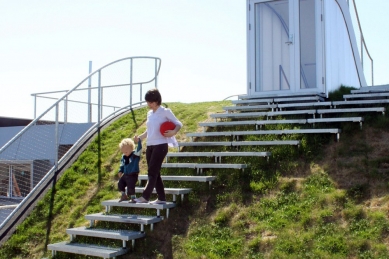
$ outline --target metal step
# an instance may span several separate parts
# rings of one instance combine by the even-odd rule
[[[324,99],[322,96],[309,96],[305,97],[297,97],[279,98],[274,98],[274,103],[278,103],[293,102],[304,102],[304,101],[308,102],[312,101],[316,101],[320,102],[325,100]]]
[[[185,193],[186,194],[188,194],[193,190],[190,188],[165,188],[165,194],[172,194],[173,196],[173,203],[176,203],[176,197],[177,195],[181,195],[181,202],[183,202]],[[144,187],[136,187],[135,190],[136,193],[143,193]],[[153,193],[156,193],[156,191],[154,188]]]
[[[55,256],[57,251],[69,253],[77,254],[107,258],[111,258],[119,256],[128,253],[129,249],[117,248],[87,244],[72,243],[66,241],[58,243],[50,244],[47,246],[48,250],[52,250],[53,257]]]
[[[208,168],[225,169],[243,169],[247,168],[247,164],[229,164],[215,163],[211,164],[195,163],[163,163],[161,168],[190,168],[197,169],[197,174],[202,173],[204,169]]]
[[[304,98],[305,97],[325,97],[325,95],[324,93],[314,92],[304,92],[306,93],[301,92],[297,92],[295,93],[286,93],[288,94],[282,93],[274,93],[268,94],[262,93],[259,95],[251,94],[247,95],[239,95],[238,98],[241,99],[265,99],[270,98],[274,99],[275,98],[279,98],[288,99],[298,97]]]
[[[300,145],[300,141],[296,140],[292,140],[286,141],[282,140],[278,140],[276,141],[242,141],[222,142],[180,142],[178,143],[179,147],[190,146],[244,146],[253,145],[259,146],[280,145]]]
[[[235,106],[231,106],[223,107],[223,110],[228,111],[226,112],[233,111],[243,111],[264,110],[268,110],[270,109],[272,111],[277,108],[277,104],[272,104],[268,105],[251,105]]]
[[[365,98],[372,98],[385,97],[389,97],[389,93],[387,92],[378,92],[374,93],[369,93],[353,94],[349,94],[343,95],[343,97],[346,101],[348,99]]]
[[[271,156],[271,152],[169,152],[166,156],[166,162],[168,161],[168,157],[223,157],[232,156],[230,157],[237,156],[251,156],[266,157]]]
[[[364,120],[364,118],[362,117],[341,117],[337,118],[324,118],[312,119],[308,119],[308,123],[313,123],[311,124],[320,123],[324,123],[341,122],[358,122],[360,126],[360,129],[362,129],[362,124]]]
[[[221,113],[211,114],[210,117],[215,119],[215,120],[219,119],[228,118],[234,119],[239,118],[250,118],[255,117],[253,118],[266,117],[272,117],[282,115],[282,116],[289,115],[294,115],[309,114],[315,116],[316,112],[315,108],[310,110],[299,110],[283,111],[279,111],[259,112],[255,112],[235,113]]]
[[[250,99],[236,100],[232,100],[232,103],[235,104],[265,104],[269,105],[273,103],[274,99],[272,98],[267,98],[261,99],[257,98],[259,99]]]
[[[94,214],[89,214],[85,216],[85,220],[86,219],[90,221],[90,227],[94,227],[95,226],[95,222],[96,220],[101,221],[114,222],[132,224],[137,224],[141,225],[141,230],[140,230],[143,234],[144,230],[144,225],[150,225],[151,227],[151,231],[153,228],[153,224],[156,223],[160,222],[165,218],[161,216],[148,216],[144,215],[122,214],[114,214],[100,213],[96,213]]]
[[[203,182],[207,182],[209,183],[209,187],[211,187],[212,181],[216,180],[216,176],[181,176],[183,175],[177,176],[173,176],[161,175],[162,180],[165,181],[188,181]],[[142,183],[142,181],[148,180],[148,176],[146,175],[140,175],[139,174],[138,179],[141,185]]]
[[[134,248],[134,243],[135,239],[143,238],[146,234],[139,231],[123,230],[115,230],[95,228],[79,227],[75,228],[71,228],[66,230],[66,231],[71,237],[71,241],[75,240],[76,236],[86,236],[104,238],[120,240],[124,241],[123,242],[123,248],[127,248],[126,241],[132,241],[132,245]]]
[[[276,120],[272,120],[268,119],[270,120],[259,120],[255,123],[261,127],[262,125],[266,125],[283,124],[306,124],[307,122],[307,120],[305,119],[294,119]]]
[[[248,118],[253,117],[257,118],[259,117],[263,117],[267,116],[268,112],[248,112],[246,113],[222,113],[210,114],[210,117],[215,119],[228,118]]]
[[[238,169],[247,168],[247,165],[245,164],[223,164],[217,163],[213,164],[203,163],[163,163],[162,166],[164,168],[195,168],[193,169],[202,168],[231,168]]]
[[[336,107],[337,106],[354,105],[374,104],[376,104],[389,103],[389,99],[376,99],[372,100],[360,100],[342,101],[333,101],[332,103],[335,109]]]
[[[297,103],[281,103],[276,106],[281,110],[285,108],[289,108],[306,107],[319,107],[326,106],[330,107],[332,106],[332,102],[328,102],[330,101],[326,102],[315,102]]]
[[[114,199],[116,200],[110,200],[102,201],[101,204],[106,207],[106,212],[110,212],[111,211],[111,207],[122,207],[141,208],[156,209],[157,211],[157,217],[160,217],[160,210],[166,210],[166,216],[168,219],[169,213],[169,209],[176,207],[176,204],[172,202],[166,202],[165,204],[161,204],[141,203],[134,203],[126,201],[120,202],[119,203],[119,199]]]
[[[332,133],[337,134],[341,132],[341,130],[340,129],[332,128],[329,128],[325,129],[302,129],[270,130],[245,131],[232,131],[228,132],[230,136],[234,136],[233,137],[237,136],[250,135],[275,135],[296,134],[305,134],[310,133],[314,134],[323,133]],[[203,133],[188,133],[185,135],[192,138],[195,137],[201,137],[222,136],[226,136],[227,132],[205,132]]]
[[[385,107],[372,107],[368,108],[347,108],[329,109],[321,109],[317,110],[317,112],[319,115],[320,113],[321,119],[323,114],[334,113],[351,113],[370,112],[381,112],[384,116],[385,112]]]
[[[366,93],[383,92],[389,92],[389,85],[375,85],[377,86],[372,86],[362,87],[358,89],[354,90],[351,90],[352,95],[353,94]]]
[[[262,125],[286,124],[306,124],[308,120],[304,119],[300,119],[282,120],[274,120],[268,119],[270,120],[259,120],[241,121],[215,122],[198,123],[199,126],[203,126],[203,132],[205,132],[205,127],[212,127],[233,126],[238,126],[255,125],[256,130],[258,130],[258,125],[259,125],[261,129]]]

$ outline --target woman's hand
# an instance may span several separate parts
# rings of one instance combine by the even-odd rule
[[[181,128],[179,125],[176,125],[175,129],[171,130],[166,130],[164,134],[162,134],[166,137],[172,137],[176,135],[177,133]]]
[[[167,137],[171,137],[175,136],[177,132],[174,130],[167,130],[166,132],[165,130],[164,136]]]

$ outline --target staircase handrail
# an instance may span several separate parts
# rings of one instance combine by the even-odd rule
[[[39,155],[45,154],[43,150],[46,146],[34,146],[32,150],[26,151],[20,151],[28,140],[21,141],[24,137],[28,138],[34,131],[34,126],[47,124],[54,129],[49,130],[49,135],[45,135],[44,141],[46,141],[50,147],[55,146],[55,151],[53,157],[47,158],[51,161],[47,169],[42,169],[42,178],[37,179],[38,181],[25,195],[24,197],[14,210],[0,223],[0,244],[4,242],[16,227],[29,213],[41,195],[46,192],[61,170],[66,167],[74,155],[86,141],[96,134],[103,126],[119,116],[133,109],[137,109],[143,107],[145,103],[144,96],[139,97],[139,102],[133,102],[133,98],[132,85],[150,84],[152,88],[158,88],[157,81],[161,64],[161,59],[154,57],[128,57],[111,62],[91,73],[72,89],[65,92],[63,96],[38,116],[5,144],[0,150],[0,162],[5,162],[9,159],[14,159],[27,153],[35,152]],[[80,88],[87,80],[92,78],[92,76],[98,76],[98,87],[93,87],[98,90],[93,94],[97,96],[97,103],[98,107],[97,114],[97,120],[85,129],[82,134],[62,156],[59,155],[60,137],[59,123],[66,125],[66,120],[62,121],[59,120],[59,106],[62,101],[66,108],[66,102],[71,93],[80,90],[88,90],[92,88]],[[130,80],[130,84],[121,84],[121,86],[130,86],[130,101],[126,99],[127,105],[123,103],[122,107],[117,106],[113,111],[103,117],[101,113],[103,94],[101,83],[102,78],[101,71],[110,66],[121,61],[131,62],[131,76],[125,78]],[[156,62],[151,64],[155,73],[152,75],[150,80],[137,80],[140,82],[133,82],[132,70],[133,66],[132,60],[141,58],[144,59],[152,59]],[[49,121],[41,119],[46,115],[52,115],[48,112],[54,112],[55,120]],[[77,109],[76,116],[80,112]],[[106,86],[103,87],[112,87],[112,85]],[[127,63],[122,64],[127,65]]]

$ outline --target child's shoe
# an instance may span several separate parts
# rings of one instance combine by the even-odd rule
[[[136,196],[135,195],[131,195],[131,199],[130,197],[129,203],[136,203],[135,198],[136,200]]]
[[[121,197],[118,202],[120,202],[128,200],[128,196],[124,193],[122,193]]]

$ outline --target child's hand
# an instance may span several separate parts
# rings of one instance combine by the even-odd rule
[[[140,139],[139,136],[134,136],[134,143],[137,144],[138,143]]]
[[[118,174],[119,178],[121,178],[123,174],[124,173],[120,172]]]

